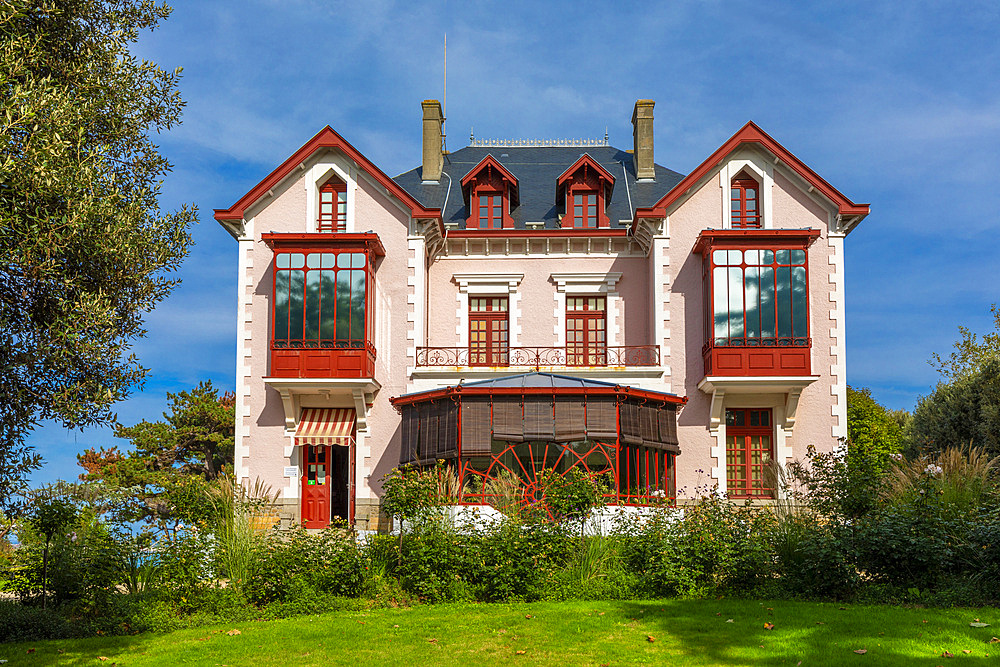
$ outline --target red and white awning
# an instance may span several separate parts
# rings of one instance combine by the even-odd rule
[[[303,408],[295,435],[295,445],[332,445],[349,446],[353,441],[353,434],[355,426],[356,414],[355,409],[318,408]]]

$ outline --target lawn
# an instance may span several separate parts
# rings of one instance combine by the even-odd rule
[[[776,601],[748,601],[725,599],[607,602],[447,605],[326,614],[278,621],[243,623],[162,634],[49,641],[0,646],[0,659],[11,665],[175,665],[179,663],[210,665],[403,665],[410,667],[426,664],[579,665],[887,665],[1000,664],[1000,641],[990,642],[1000,631],[1000,609],[915,609]],[[978,619],[991,625],[982,629],[969,626]]]

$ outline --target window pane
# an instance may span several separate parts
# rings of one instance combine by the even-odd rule
[[[744,307],[743,298],[744,294],[743,275],[743,271],[739,268],[728,268],[729,286],[729,333],[730,337],[738,337],[742,338],[745,334],[743,325]]]
[[[355,341],[363,341],[365,337],[364,325],[365,321],[365,272],[360,270],[351,271],[352,279],[352,287],[351,306],[352,310],[351,319],[351,338]]]
[[[782,265],[786,265],[790,263],[789,259],[789,250],[786,249],[782,250],[776,250],[776,263]]]
[[[290,255],[286,253],[280,253],[275,256],[275,267],[279,269],[290,268]]]
[[[289,293],[289,271],[278,271],[276,275],[274,317],[274,336],[275,340],[288,340]],[[278,255],[279,259],[286,256],[282,255]]]
[[[344,268],[351,268],[351,253],[338,253],[337,256],[337,268],[343,269]]]
[[[714,291],[713,301],[714,319],[714,335],[716,339],[724,339],[718,342],[726,342],[725,339],[729,337],[728,326],[728,290],[727,269],[723,267],[718,267],[714,269],[713,281]]]
[[[800,249],[792,249],[791,252],[791,263],[795,265],[805,265],[805,251]]]
[[[318,269],[320,266],[321,258],[320,254],[313,253],[306,256],[306,267],[309,269]]]
[[[289,310],[289,327],[288,338],[294,340],[301,340],[303,333],[303,300],[305,285],[305,272],[300,270],[292,270],[288,272],[290,277]]]
[[[320,318],[320,339],[325,340],[335,340],[336,289],[335,271],[321,271],[321,302],[322,310]]]
[[[722,266],[726,265],[727,261],[727,252],[724,250],[713,250],[712,261],[717,266]]]
[[[772,250],[763,250],[761,257],[761,264],[763,265],[774,264],[774,254]]]
[[[324,269],[332,269],[336,267],[336,263],[337,255],[334,253],[321,253],[321,262],[320,266]]]
[[[765,339],[773,339],[775,335],[775,304],[774,269],[771,267],[764,267],[760,269],[759,281],[760,295],[760,303],[761,337]]]
[[[781,338],[792,336],[791,307],[791,288],[790,267],[784,266],[779,266],[776,270],[776,320],[777,336]]]
[[[321,194],[321,202],[333,202],[333,191],[322,191]]]
[[[305,267],[305,255],[301,253],[288,253],[289,261],[289,268],[297,269]]]
[[[742,259],[743,253],[739,250],[728,250],[728,265],[738,265],[742,263]]]
[[[336,298],[337,302],[336,317],[336,340],[341,341],[346,341],[350,339],[351,296],[350,271],[341,270],[336,273]],[[347,255],[341,255],[342,258]]]
[[[761,327],[760,323],[759,300],[760,292],[759,285],[758,268],[749,266],[746,270],[745,289],[746,311],[746,337],[759,338]]]
[[[315,340],[319,338],[320,302],[320,279],[321,271],[316,270],[306,272],[305,311],[305,323],[303,335],[304,340]],[[311,255],[307,258],[311,264],[314,260],[318,264],[319,256]]]
[[[805,337],[808,335],[807,312],[807,297],[806,270],[804,266],[793,266],[791,272],[793,327],[792,335],[798,337]]]

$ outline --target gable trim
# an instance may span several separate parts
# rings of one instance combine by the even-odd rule
[[[855,203],[840,192],[760,128],[752,121],[748,121],[741,129],[652,206],[636,210],[632,225],[633,232],[641,218],[662,218],[666,216],[668,209],[690,191],[703,178],[714,170],[720,167],[730,154],[742,145],[751,144],[759,145],[772,154],[776,160],[784,163],[837,207],[838,215],[846,219],[854,219],[846,225],[851,228],[869,213],[869,203]]]
[[[231,223],[242,221],[248,209],[298,168],[311,156],[321,149],[335,148],[340,150],[356,163],[361,170],[365,172],[406,206],[414,218],[435,219],[443,235],[443,226],[440,209],[426,208],[329,126],[326,126],[228,209],[214,209],[214,218],[228,228]]]

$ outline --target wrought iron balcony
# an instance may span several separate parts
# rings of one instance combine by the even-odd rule
[[[537,370],[543,367],[651,367],[660,366],[659,345],[628,346],[589,346],[488,348],[484,347],[417,347],[416,366],[421,367],[532,367]]]

